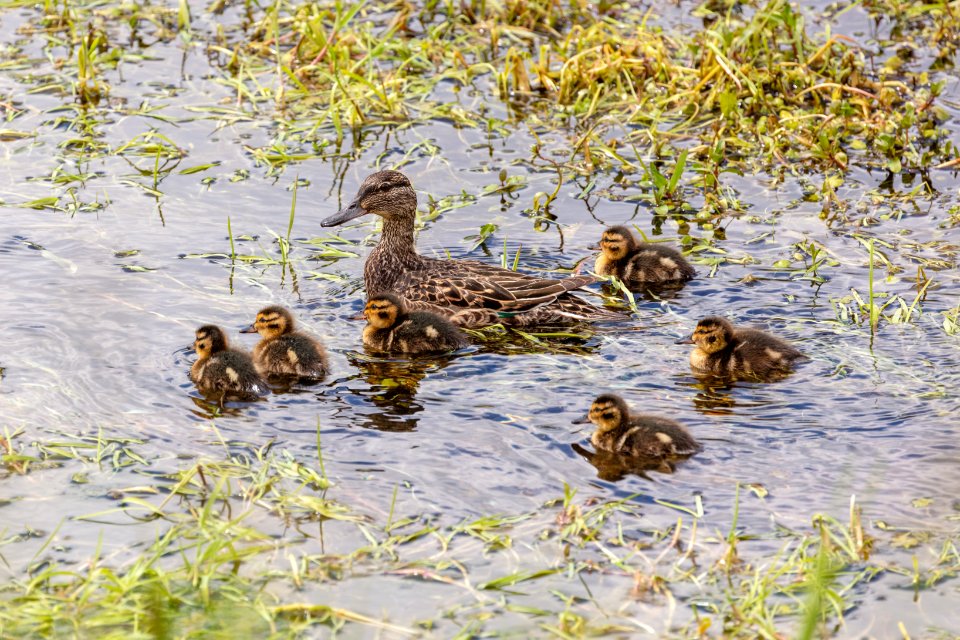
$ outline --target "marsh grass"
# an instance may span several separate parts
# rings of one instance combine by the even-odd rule
[[[938,559],[923,568],[872,559],[886,547],[895,548],[904,531],[867,533],[860,507],[852,497],[845,523],[827,514],[814,514],[809,528],[744,529],[742,513],[766,509],[759,494],[736,492],[732,523],[725,534],[712,531],[711,514],[698,499],[692,504],[641,505],[636,494],[615,500],[579,497],[573,489],[531,511],[447,522],[432,515],[400,510],[395,489],[386,511],[371,510],[367,501],[344,493],[324,469],[319,423],[315,459],[299,458],[270,444],[259,446],[222,441],[226,456],[196,458],[177,471],[146,476],[151,483],[114,491],[115,506],[78,517],[88,522],[112,521],[156,528],[155,542],[123,558],[97,550],[81,564],[59,564],[51,553],[59,530],[52,531],[29,563],[35,569],[6,582],[0,626],[5,637],[58,636],[96,632],[99,637],[121,637],[137,630],[158,637],[232,633],[294,637],[320,626],[345,632],[418,635],[431,628],[445,635],[482,633],[489,618],[505,614],[572,637],[643,630],[689,637],[718,633],[726,637],[778,637],[794,627],[798,638],[828,635],[864,595],[856,586],[882,575],[919,591],[956,576],[960,569],[955,539],[945,539]],[[0,464],[7,474],[43,474],[48,465],[69,465],[81,474],[107,465],[149,468],[151,462],[136,454],[137,441],[99,436],[23,444],[21,432],[4,434]],[[424,581],[449,591],[444,606],[433,619],[399,619],[379,613],[379,604],[360,611],[336,605],[335,591],[359,575],[385,580]],[[661,626],[647,627],[628,612],[644,603],[673,602],[674,614]],[[529,605],[525,593],[552,590],[558,598]],[[672,526],[651,527],[647,514],[669,523],[668,511],[676,514]],[[0,551],[14,549],[18,538],[5,536]],[[324,537],[336,540],[336,550],[323,550]],[[280,537],[270,533],[278,527],[298,534]]]

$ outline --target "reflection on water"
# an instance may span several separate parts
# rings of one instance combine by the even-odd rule
[[[358,370],[360,379],[367,383],[367,388],[352,388],[354,394],[366,402],[366,406],[351,405],[351,412],[355,410],[361,426],[382,431],[414,431],[420,418],[416,415],[423,412],[424,406],[416,400],[419,384],[426,376],[443,370],[457,356],[446,356],[412,359],[387,359],[353,353],[348,353],[347,358],[352,367]]]
[[[690,457],[659,458],[655,457],[637,457],[620,455],[614,452],[603,450],[591,451],[574,442],[571,446],[574,451],[596,468],[598,479],[614,482],[619,481],[631,474],[649,480],[654,479],[646,473],[652,471],[664,474],[672,474],[676,471],[678,464]]]

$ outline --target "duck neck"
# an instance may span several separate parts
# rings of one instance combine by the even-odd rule
[[[391,290],[396,282],[408,271],[416,270],[422,266],[424,259],[416,253],[413,218],[401,218],[397,219],[384,219],[382,233],[380,241],[367,260],[364,271],[366,291],[373,293]]]

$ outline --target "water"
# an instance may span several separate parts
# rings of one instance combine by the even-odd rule
[[[115,148],[153,130],[186,152],[179,169],[218,162],[204,173],[166,175],[152,194],[154,157],[78,159],[61,146],[77,134],[56,120],[71,98],[51,92],[27,93],[39,73],[51,71],[38,42],[17,34],[33,10],[9,8],[0,14],[0,31],[31,60],[0,72],[0,92],[24,112],[1,127],[36,135],[0,143],[0,197],[9,204],[55,195],[88,204],[72,212],[5,207],[0,216],[0,299],[4,329],[0,334],[0,423],[22,443],[93,436],[131,439],[153,474],[185,468],[198,459],[224,457],[224,440],[239,449],[267,444],[313,459],[319,422],[326,469],[343,500],[382,518],[397,491],[396,514],[431,514],[442,523],[535,510],[571,485],[582,498],[636,496],[649,526],[669,526],[678,513],[653,501],[692,506],[699,495],[706,510],[704,529],[728,529],[737,482],[763,485],[767,498],[744,494],[739,526],[748,531],[777,525],[809,531],[811,513],[824,512],[845,521],[851,494],[862,504],[871,536],[890,538],[876,523],[944,535],[956,530],[960,473],[956,417],[960,411],[960,338],[943,331],[944,313],[959,303],[956,173],[931,172],[936,195],[909,202],[900,196],[916,186],[855,166],[838,193],[848,210],[826,221],[807,196],[821,178],[723,177],[744,213],[722,219],[723,237],[692,221],[684,227],[693,239],[711,238],[728,259],[713,273],[701,260],[697,279],[666,301],[640,300],[637,322],[540,351],[519,341],[481,346],[463,355],[413,363],[368,357],[361,344],[362,264],[376,237],[373,219],[334,232],[359,245],[330,245],[358,255],[333,258],[309,240],[328,237],[318,222],[344,204],[373,167],[401,161],[419,194],[465,202],[426,223],[417,240],[422,254],[500,260],[503,248],[527,270],[571,267],[591,254],[604,225],[631,222],[658,239],[679,236],[675,219],[655,219],[647,205],[627,201],[610,174],[571,178],[550,209],[556,221],[539,231],[525,213],[537,191],[553,192],[556,174],[526,164],[534,139],[522,125],[503,135],[431,121],[381,135],[371,131],[351,160],[311,158],[270,176],[249,151],[267,145],[278,130],[267,114],[222,123],[199,107],[233,108],[235,97],[201,53],[169,40],[151,44],[148,59],[125,62],[106,75],[112,90],[96,140]],[[111,492],[149,483],[138,464],[117,472],[66,461],[24,474],[2,473],[0,528],[9,539],[1,551],[7,578],[21,576],[54,530],[56,543],[42,551],[42,559],[80,564],[101,544],[104,557],[120,561],[152,542],[162,523],[135,523],[121,513],[94,520],[74,519],[116,507]],[[253,339],[235,333],[268,304],[285,304],[330,350],[334,374],[319,385],[237,406],[216,419],[187,379],[194,328],[219,323],[248,349]],[[590,432],[572,423],[603,390],[621,392],[636,409],[675,416],[705,443],[705,450],[668,475],[654,471],[609,482],[571,448]],[[689,373],[686,348],[672,344],[709,313],[768,328],[799,346],[812,359],[784,382],[704,389]],[[903,580],[886,576],[857,587],[858,607],[846,616],[850,636],[890,633],[901,620],[909,629],[960,628],[952,603],[957,582],[944,582],[916,597]],[[371,576],[310,588],[332,604],[407,624],[430,616],[453,596],[438,585]],[[902,271],[890,282],[878,265],[877,289],[913,300],[920,258],[942,260],[924,268],[933,280],[914,323],[884,324],[873,338],[866,326],[841,323],[832,300],[868,290],[868,254],[858,236],[884,242],[876,247]],[[802,271],[795,243],[820,243],[837,266],[823,267],[824,284],[812,284],[772,265],[785,258]],[[295,179],[299,178],[290,267],[282,267],[274,234],[285,235]],[[637,601],[628,612],[663,629],[690,614],[665,615],[662,606]],[[503,575],[503,560],[474,550],[473,584]],[[594,593],[621,599],[630,579],[596,575]],[[527,186],[508,196],[480,194],[499,183],[499,170],[525,179]],[[71,194],[42,178],[67,170],[90,175]],[[883,38],[857,9],[843,14],[842,26]],[[465,89],[438,96],[477,110],[485,94]],[[955,116],[958,87],[955,72],[944,70],[946,108]],[[499,227],[484,249],[467,239],[488,221]],[[238,254],[270,257],[274,262],[230,261],[229,219]],[[913,552],[886,545],[883,554],[907,567]],[[488,628],[516,630],[525,618],[511,613]],[[685,6],[663,20],[679,29],[690,20]],[[125,113],[146,102],[166,119]],[[547,147],[563,148],[565,133],[541,135]],[[315,553],[319,541],[307,535],[297,549]],[[486,104],[492,116],[509,120],[506,106]],[[283,536],[281,526],[265,517],[258,524]],[[544,592],[526,599],[539,607],[551,598]],[[336,548],[336,523],[325,539]],[[194,28],[211,28],[199,15]]]

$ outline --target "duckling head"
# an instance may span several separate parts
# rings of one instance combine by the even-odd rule
[[[587,415],[573,422],[579,424],[591,422],[598,427],[598,433],[602,433],[616,429],[629,420],[629,409],[624,400],[615,394],[602,394],[593,401]]]
[[[373,295],[369,297],[364,310],[364,315],[370,325],[377,329],[387,329],[395,325],[399,318],[407,313],[403,299],[392,293],[386,292]]]
[[[691,336],[678,342],[678,344],[695,344],[702,351],[708,354],[716,353],[727,347],[734,335],[733,325],[727,319],[717,316],[708,316],[699,321]]]
[[[614,226],[605,230],[600,241],[600,249],[603,255],[610,261],[620,261],[636,249],[636,241],[630,229],[624,226]]]
[[[391,170],[383,170],[368,176],[361,185],[355,198],[345,207],[335,214],[322,221],[320,225],[326,227],[339,225],[356,218],[370,213],[378,215],[386,219],[415,219],[417,197],[408,178],[402,172]]]
[[[278,306],[271,306],[260,310],[257,315],[255,321],[252,325],[241,330],[240,333],[259,333],[261,337],[267,340],[272,340],[282,335],[293,331],[295,322],[291,313],[285,308]]]
[[[219,327],[214,325],[206,325],[197,329],[193,346],[194,350],[200,359],[208,358],[214,354],[227,349],[228,345],[227,337]]]

